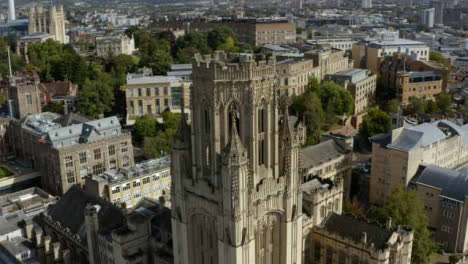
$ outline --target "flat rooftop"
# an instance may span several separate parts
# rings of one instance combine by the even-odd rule
[[[352,83],[357,83],[362,81],[372,76],[371,72],[365,69],[360,69],[354,68],[348,70],[336,73],[331,75],[332,76],[331,78],[333,79],[333,76],[341,77],[345,77],[349,79]]]
[[[103,175],[92,178],[97,181],[106,180],[110,183],[116,183],[143,176],[166,169],[170,168],[171,161],[169,156],[165,156],[158,159],[154,159],[145,161],[137,164],[133,167],[128,169],[123,168],[116,171],[106,171]]]
[[[129,78],[127,78],[127,85],[149,84],[166,83],[178,83],[183,81],[178,77],[174,76],[143,76],[139,75],[141,76],[132,76]]]

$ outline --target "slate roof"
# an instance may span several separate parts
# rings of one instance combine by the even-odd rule
[[[460,201],[465,201],[465,198],[468,197],[468,168],[458,171],[440,167],[432,165],[420,165],[419,171],[416,175],[412,180],[413,183],[427,185],[441,190],[441,194],[442,196]]]
[[[347,215],[340,215],[333,213],[329,216],[322,222],[321,227],[325,230],[330,233],[336,234],[341,236],[352,240],[358,243],[361,241],[362,232],[366,232],[367,236],[367,244],[374,244],[374,247],[378,249],[382,249],[386,248],[386,244],[390,238],[393,233],[393,231],[387,229],[374,224],[371,224]]]
[[[63,116],[56,120],[57,123],[61,123],[59,124],[63,127],[69,126],[75,124],[85,123],[91,121],[92,119],[88,117],[84,116],[80,114],[74,113],[70,113]]]
[[[404,128],[400,135],[396,139],[392,139],[392,143],[388,145],[389,148],[400,149],[400,150],[409,151],[414,149],[431,145],[433,143],[440,141],[449,137],[456,134],[463,136],[463,141],[467,146],[468,140],[466,138],[468,135],[466,132],[468,127],[461,127],[451,122],[446,120],[445,120],[435,122],[431,123],[423,123],[419,125],[412,127],[408,128]]]
[[[85,215],[85,209],[87,204],[97,205],[101,208],[98,211],[99,233],[106,234],[121,226],[125,223],[125,218],[124,213],[120,209],[108,202],[89,193],[75,185],[68,190],[55,205],[53,205],[47,208],[46,213],[48,215],[55,221],[60,221],[62,228],[69,228],[72,233],[80,236],[82,242],[86,244]]]
[[[338,145],[334,140],[330,139],[330,140],[325,141],[313,146],[309,146],[300,150],[301,157],[301,161],[300,168],[305,169],[320,165],[347,153],[347,151]]]

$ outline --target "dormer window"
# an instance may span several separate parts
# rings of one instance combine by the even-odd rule
[[[56,132],[55,135],[55,137],[58,137],[58,132]]]

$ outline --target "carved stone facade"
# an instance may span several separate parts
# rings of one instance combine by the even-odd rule
[[[191,97],[191,125],[184,117],[174,138],[172,164],[172,222],[174,254],[174,263],[227,263],[255,263],[300,264],[302,260],[302,194],[298,172],[299,157],[297,136],[290,125],[286,102],[281,106],[275,87],[275,61],[271,58],[256,58],[251,55],[228,54],[217,52],[212,56],[196,56],[193,62],[193,85]]]

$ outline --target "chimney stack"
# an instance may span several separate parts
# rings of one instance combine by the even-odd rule
[[[387,230],[391,230],[392,228],[392,219],[393,218],[389,217],[388,216],[386,224],[386,228]]]
[[[9,21],[14,21],[16,20],[15,11],[15,5],[14,0],[9,0]]]

